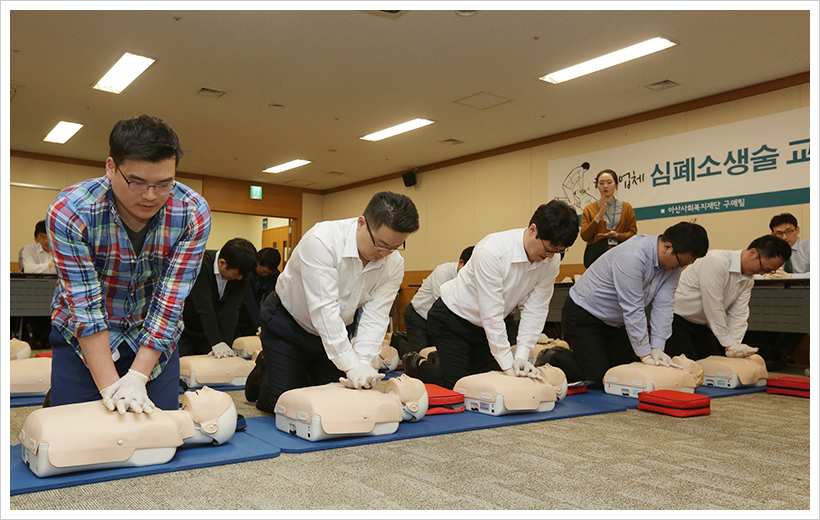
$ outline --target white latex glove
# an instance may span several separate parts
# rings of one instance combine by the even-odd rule
[[[652,348],[649,356],[645,357],[642,361],[643,363],[651,365],[664,366],[669,366],[674,367],[679,369],[683,369],[683,367],[677,364],[672,361],[671,357],[662,350],[657,348]]]
[[[102,397],[104,406],[110,411],[114,411],[115,407],[120,414],[124,415],[129,409],[136,413],[153,413],[154,403],[149,399],[145,385],[149,377],[133,369],[129,369],[128,373],[115,382],[104,389],[100,392]]]
[[[782,267],[771,273],[767,273],[764,275],[764,279],[783,279],[792,278],[792,274],[786,272]]]
[[[236,355],[235,354],[232,349],[224,342],[221,342],[211,347],[213,348],[211,354],[217,358],[231,357]]]
[[[359,364],[352,369],[346,372],[346,378],[340,376],[339,381],[348,388],[355,389],[367,389],[374,388],[383,378],[385,374],[381,374],[372,366],[364,364]]]
[[[749,346],[741,343],[735,343],[726,349],[726,357],[740,358],[744,358],[756,353],[758,352],[758,348]]]
[[[259,326],[256,334],[257,336],[261,336],[261,325],[260,328]]]
[[[544,381],[544,378],[536,367],[528,361],[523,359],[514,359],[512,368],[505,371],[507,375],[519,377],[527,377]]]

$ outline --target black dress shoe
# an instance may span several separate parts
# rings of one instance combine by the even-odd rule
[[[404,369],[404,373],[413,378],[419,378],[418,367],[419,361],[423,359],[423,357],[415,351],[411,351],[406,353],[402,356],[402,365]]]
[[[254,402],[258,400],[262,380],[265,376],[265,361],[263,353],[260,351],[257,356],[255,365],[247,378],[245,388],[245,397],[248,402]]]

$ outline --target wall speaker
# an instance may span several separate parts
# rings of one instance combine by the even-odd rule
[[[410,187],[415,186],[416,182],[416,175],[413,171],[409,171],[402,174],[402,178],[405,186]]]

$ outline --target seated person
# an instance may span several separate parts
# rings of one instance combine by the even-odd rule
[[[18,264],[21,272],[32,274],[56,274],[56,270],[51,250],[48,243],[48,238],[46,230],[45,219],[36,223],[34,234],[34,243],[25,246],[19,251],[18,260]]]
[[[441,285],[453,279],[469,260],[474,247],[470,246],[463,250],[458,261],[445,263],[437,266],[423,282],[410,303],[405,308],[403,315],[406,332],[407,343],[398,354],[403,355],[409,351],[420,351],[429,345],[427,327],[427,314],[435,301],[441,294]]]
[[[672,325],[672,335],[666,343],[666,353],[672,356],[684,354],[691,359],[697,360],[713,355],[725,355],[731,357],[745,357],[755,353],[758,349],[743,343],[749,315],[749,303],[754,282],[753,276],[776,271],[789,259],[791,252],[786,241],[773,235],[765,235],[752,241],[746,249],[737,251],[713,250],[683,271],[675,295],[675,312]]]
[[[249,282],[243,303],[239,309],[235,335],[237,338],[256,335],[261,325],[260,308],[263,301],[275,288],[276,282],[280,273],[278,267],[281,261],[281,256],[278,250],[271,248],[263,248],[258,252],[256,269],[249,274]]]
[[[696,223],[681,222],[666,229],[662,235],[637,235],[609,250],[596,260],[573,285],[563,307],[562,320],[563,339],[569,343],[574,359],[582,370],[584,380],[592,380],[591,389],[603,389],[603,376],[611,367],[639,360],[652,365],[677,366],[664,350],[667,338],[671,335],[675,292],[682,269],[707,253],[708,237],[705,229]],[[646,310],[651,304],[651,317],[647,320]],[[566,369],[553,358],[553,364]]]
[[[419,380],[403,375],[387,381],[384,392],[350,388],[349,382],[341,380],[337,383],[291,389],[281,394],[276,404],[276,425],[279,430],[296,435],[307,440],[316,441],[340,437],[393,434],[402,420],[416,422],[425,416],[428,406],[428,398],[425,385]]]
[[[239,309],[246,293],[249,281],[248,274],[256,268],[256,249],[247,239],[235,238],[228,241],[221,250],[205,250],[203,257],[202,266],[192,289],[185,301],[182,317],[185,326],[178,344],[180,356],[212,353],[217,357],[234,356],[233,350],[228,346],[233,343]]]
[[[604,377],[604,388],[607,393],[637,398],[640,391],[665,390],[673,390],[691,393],[704,382],[704,372],[697,362],[682,355],[672,357],[673,362],[680,366],[683,370],[670,366],[649,365],[638,361],[613,367],[608,370]]]
[[[42,477],[85,470],[144,466],[168,462],[176,452],[176,447],[185,444],[224,444],[235,432],[238,418],[234,402],[228,394],[205,387],[194,392],[185,392],[182,401],[182,409],[171,411],[156,409],[151,414],[137,413],[121,414],[107,410],[97,402],[87,402],[37,409],[28,416],[20,433],[20,439],[23,445],[23,458],[37,476]]]

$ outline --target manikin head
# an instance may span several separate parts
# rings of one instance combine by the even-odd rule
[[[550,384],[555,388],[557,400],[560,401],[567,395],[568,389],[567,379],[564,372],[560,368],[547,364],[537,367],[546,382]]]
[[[403,375],[388,380],[385,389],[385,393],[393,393],[397,395],[402,403],[402,419],[412,422],[420,420],[427,412],[429,403],[425,385],[420,380]]]
[[[696,386],[700,386],[703,382],[704,376],[703,368],[696,362],[688,358],[683,354],[671,358],[673,362],[683,367],[685,371],[692,375],[695,380]]]
[[[183,396],[181,408],[189,412],[192,420],[199,428],[202,433],[211,439],[214,444],[222,444],[232,437],[236,429],[237,419],[236,409],[232,399],[227,393],[217,391],[205,385],[199,390],[186,392]]]

